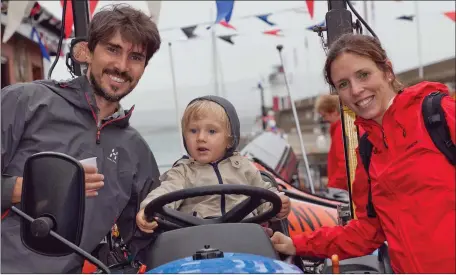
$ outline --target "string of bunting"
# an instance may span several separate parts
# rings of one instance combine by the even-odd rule
[[[314,0],[306,0],[307,10],[306,12],[302,7],[294,8],[290,8],[268,13],[238,17],[232,17],[233,10],[235,1],[233,0],[229,1],[224,0],[220,1],[216,1],[217,10],[217,14],[215,22],[206,22],[180,27],[175,27],[160,29],[161,32],[169,31],[179,29],[183,32],[186,38],[172,41],[173,42],[178,42],[206,38],[197,35],[195,32],[199,26],[209,26],[205,28],[208,29],[218,24],[228,29],[238,31],[234,25],[229,22],[233,19],[240,20],[244,19],[257,18],[273,29],[256,33],[237,33],[225,35],[217,35],[218,38],[232,45],[236,44],[233,39],[234,38],[239,36],[261,34],[270,36],[283,37],[286,30],[278,27],[277,24],[270,19],[271,15],[275,15],[281,13],[293,11],[299,13],[308,13],[312,20],[314,15]],[[310,26],[305,29],[312,31],[316,27],[324,27],[326,23],[324,19],[322,22]],[[395,18],[401,20],[413,21],[414,15],[405,15]],[[453,11],[442,13],[454,22],[455,20],[455,12]]]
[[[239,17],[232,17],[235,0],[228,1],[225,0],[221,1],[216,1],[217,13],[215,21],[199,23],[182,27],[173,27],[160,29],[160,32],[164,32],[179,29],[183,32],[186,37],[186,40],[176,40],[172,42],[183,41],[205,38],[194,34],[198,27],[202,26],[206,26],[206,29],[219,25],[232,30],[237,31],[237,28],[229,22],[233,19],[239,20],[255,18],[274,28],[261,32],[261,34],[272,36],[283,36],[285,30],[277,27],[277,24],[270,19],[270,15],[275,15],[287,12],[304,13],[308,13],[312,20],[314,13],[314,0],[306,0],[307,11],[302,7],[283,9],[272,13],[272,12],[254,15],[250,15]],[[217,35],[218,38],[230,44],[234,44],[233,37],[243,35],[251,35],[251,33],[234,33],[236,34],[224,35]]]

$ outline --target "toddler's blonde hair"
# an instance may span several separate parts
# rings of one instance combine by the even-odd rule
[[[212,118],[221,123],[226,131],[227,135],[231,145],[234,142],[231,131],[231,125],[228,117],[223,107],[216,103],[212,101],[206,100],[197,100],[188,106],[184,112],[181,123],[183,134],[188,130],[188,127],[191,121],[198,120],[206,118]]]

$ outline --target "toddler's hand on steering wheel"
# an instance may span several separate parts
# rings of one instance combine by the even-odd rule
[[[141,209],[138,213],[136,217],[136,222],[141,231],[142,231],[146,233],[153,233],[156,228],[158,227],[158,223],[154,220],[155,221],[149,222],[147,221],[144,213],[144,209]]]

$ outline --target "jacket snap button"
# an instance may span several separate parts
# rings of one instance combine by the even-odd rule
[[[237,165],[240,163],[237,161],[233,162]]]

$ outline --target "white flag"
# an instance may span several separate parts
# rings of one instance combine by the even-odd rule
[[[158,25],[159,18],[161,7],[161,1],[146,1],[148,5],[149,13],[150,11],[150,16],[152,17],[152,21],[157,25]]]
[[[7,20],[7,24],[3,36],[3,43],[6,43],[13,35],[22,23],[23,18],[29,15],[36,1],[8,1]]]

